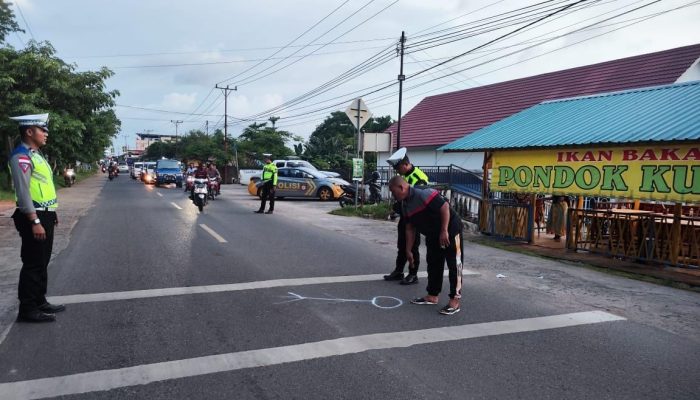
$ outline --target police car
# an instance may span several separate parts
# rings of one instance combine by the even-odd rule
[[[278,181],[275,196],[276,198],[291,197],[298,197],[317,198],[324,201],[337,199],[342,195],[343,191],[341,185],[348,185],[348,182],[340,178],[332,178],[314,169],[300,167],[296,168],[278,168]],[[260,197],[262,188],[262,183],[259,177],[252,177],[248,186],[248,190],[251,195]]]

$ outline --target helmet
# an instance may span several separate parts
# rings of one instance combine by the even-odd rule
[[[375,181],[380,179],[381,177],[380,173],[377,171],[373,171],[371,175],[371,179]]]

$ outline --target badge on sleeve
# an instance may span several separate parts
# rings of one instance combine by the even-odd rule
[[[23,173],[27,173],[27,172],[32,165],[31,159],[27,156],[26,155],[22,155],[18,157],[18,162],[19,166]]]

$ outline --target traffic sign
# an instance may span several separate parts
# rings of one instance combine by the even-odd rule
[[[350,105],[346,108],[345,112],[348,117],[355,128],[358,129],[362,127],[373,115],[369,110],[364,102],[361,98],[352,101]],[[359,117],[359,127],[358,124],[358,115]]]

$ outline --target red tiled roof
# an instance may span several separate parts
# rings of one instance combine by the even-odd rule
[[[401,147],[439,146],[448,143],[543,101],[650,86],[674,83],[700,56],[700,44],[626,58],[499,83],[428,97],[424,99],[403,117],[401,127]],[[387,130],[395,133],[396,123]]]

